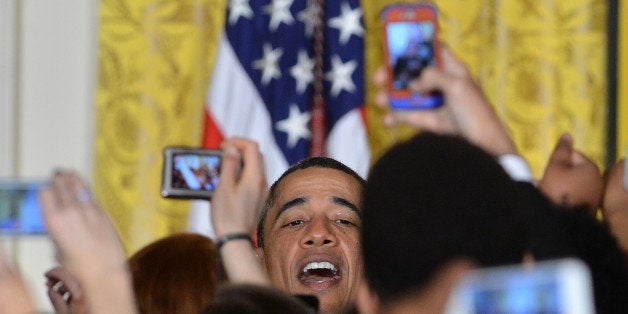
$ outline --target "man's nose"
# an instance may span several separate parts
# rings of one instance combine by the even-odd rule
[[[331,221],[323,218],[313,219],[307,229],[305,233],[301,242],[303,247],[316,246],[331,246],[336,245],[337,241],[336,235],[332,229]]]

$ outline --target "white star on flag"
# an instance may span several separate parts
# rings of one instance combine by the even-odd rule
[[[279,79],[281,76],[281,72],[278,65],[278,61],[284,51],[280,48],[273,50],[270,44],[265,43],[263,47],[264,53],[262,58],[257,60],[253,62],[253,67],[263,71],[261,80],[264,85],[267,85],[271,79]]]
[[[265,7],[265,12],[271,15],[271,21],[270,19],[269,29],[272,31],[276,31],[280,24],[280,23],[284,23],[290,26],[294,21],[290,11],[290,7],[292,4],[293,0],[273,0],[272,3]]]
[[[304,25],[305,29],[305,33],[309,38],[313,35],[316,24],[318,20],[318,16],[320,9],[316,4],[316,0],[308,0],[306,9],[298,13],[298,18]]]
[[[353,82],[351,77],[353,73],[357,66],[356,60],[352,60],[346,63],[342,63],[342,61],[338,55],[334,55],[332,58],[332,70],[325,75],[326,79],[332,82],[331,94],[336,98],[342,90],[346,90],[348,92],[352,92],[355,90],[355,86]]]
[[[230,14],[229,15],[228,21],[230,25],[234,24],[238,21],[240,17],[244,17],[250,19],[254,16],[252,9],[249,5],[248,0],[231,0],[229,3]]]
[[[291,104],[290,106],[289,115],[286,119],[278,121],[276,124],[276,129],[286,133],[288,137],[287,145],[291,148],[295,146],[300,138],[309,139],[311,135],[308,125],[311,115],[309,112],[303,112],[302,114],[296,104]]]
[[[354,24],[363,22],[366,11],[355,9],[370,0],[229,0],[220,1],[209,0],[208,3],[227,2],[222,32],[216,47],[217,51],[207,91],[203,144],[206,148],[216,148],[224,139],[236,136],[247,137],[259,143],[259,148],[263,155],[268,183],[272,184],[290,166],[309,156],[321,153],[340,161],[366,177],[369,169],[371,152],[369,148],[367,127],[364,112],[366,80],[364,76],[366,27]],[[212,229],[208,202],[195,202],[195,208],[190,212],[189,229],[216,237]],[[323,87],[315,96],[324,98],[324,110],[322,130],[312,131],[313,117],[312,109],[314,93],[313,84],[319,79],[322,74]],[[313,40],[319,28],[323,31],[323,43]],[[320,53],[320,69],[314,56],[315,50]]]
[[[337,17],[331,18],[328,23],[331,27],[339,29],[340,33],[340,43],[346,44],[352,35],[354,34],[359,37],[363,36],[364,30],[360,22],[360,19],[362,15],[362,9],[359,7],[353,10],[351,8],[347,3],[343,3],[341,7],[341,15]]]
[[[300,95],[305,91],[308,85],[312,82],[314,78],[313,73],[314,64],[314,60],[309,58],[307,52],[303,50],[299,50],[298,59],[297,63],[290,69],[290,73],[296,81],[297,87],[297,91]]]

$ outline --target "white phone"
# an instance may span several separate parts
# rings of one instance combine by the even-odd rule
[[[457,286],[450,297],[445,313],[449,314],[482,313],[509,313],[513,314],[526,313],[548,313],[581,314],[595,313],[591,277],[588,267],[580,260],[572,258],[539,262],[529,265],[520,264],[516,265],[481,269],[474,271],[464,278]]]

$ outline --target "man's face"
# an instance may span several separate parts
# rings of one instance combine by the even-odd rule
[[[360,211],[361,188],[359,182],[350,175],[335,169],[311,167],[306,169],[296,171],[284,178],[278,186],[276,200],[267,214],[264,226],[264,245],[262,255],[269,277],[276,287],[293,294],[305,294],[316,295],[319,299],[321,312],[336,312],[353,301],[363,274],[359,237],[359,231],[361,226]]]

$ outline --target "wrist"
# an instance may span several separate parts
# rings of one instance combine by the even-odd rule
[[[216,241],[216,249],[219,255],[221,250],[227,243],[238,241],[245,241],[249,242],[252,246],[254,246],[254,242],[249,232],[229,232],[229,233],[225,233],[218,237]]]

